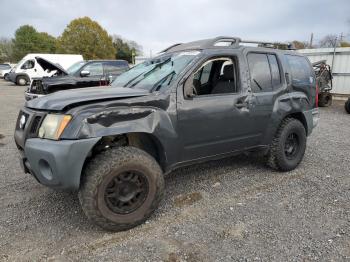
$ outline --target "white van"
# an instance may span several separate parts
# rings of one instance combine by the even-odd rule
[[[16,66],[11,70],[8,76],[8,79],[18,85],[26,85],[31,82],[32,78],[36,78],[49,77],[55,74],[55,70],[51,71],[43,69],[37,61],[37,57],[39,58],[43,58],[55,64],[59,64],[62,68],[66,69],[75,63],[83,60],[82,55],[60,54],[27,54],[22,60],[18,62]]]

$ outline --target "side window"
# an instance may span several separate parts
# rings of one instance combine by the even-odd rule
[[[87,65],[81,70],[84,71],[88,71],[90,72],[89,76],[98,76],[103,75],[103,68],[102,63],[91,63]]]
[[[237,69],[235,59],[228,57],[219,57],[221,58],[216,58],[206,61],[189,79],[185,85],[185,96],[192,93],[196,96],[207,95],[234,93],[238,92],[237,83]]]
[[[277,60],[276,55],[270,54],[268,54],[268,58],[270,66],[272,79],[272,86],[275,87],[281,84],[281,76]]]
[[[118,61],[114,62],[108,62],[104,63],[104,67],[105,73],[106,74],[118,75],[128,70],[128,65],[124,63],[121,63]]]
[[[258,53],[249,53],[247,57],[248,61],[249,71],[250,69],[251,83],[251,87],[253,92],[267,92],[272,90],[271,77],[269,62],[266,54]]]
[[[310,77],[313,76],[310,65],[306,59],[305,57],[299,56],[290,55],[286,55],[287,60],[290,68],[291,69],[292,81],[293,82],[303,83],[310,84]]]
[[[28,60],[22,65],[21,69],[30,69],[34,68],[35,63],[34,60]]]

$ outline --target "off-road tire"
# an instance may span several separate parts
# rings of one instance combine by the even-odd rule
[[[162,198],[164,189],[164,177],[161,169],[155,159],[145,152],[135,147],[117,147],[103,152],[95,156],[87,165],[82,175],[81,187],[79,191],[79,199],[83,210],[87,217],[96,224],[107,230],[116,231],[126,230],[134,227],[142,223],[150,217],[157,207]],[[148,186],[146,198],[140,207],[130,213],[124,214],[119,214],[114,212],[108,208],[106,199],[100,194],[104,194],[103,184],[117,174],[123,172],[127,172],[127,170],[135,170],[143,173],[147,180]]]
[[[345,108],[346,112],[350,114],[350,98],[346,101],[345,106]]]
[[[332,94],[327,92],[323,93],[320,93],[319,96],[318,105],[321,107],[326,107],[331,106],[332,102]]]
[[[24,76],[18,76],[16,79],[16,84],[20,86],[24,86],[29,84],[29,80],[28,77]]]
[[[292,118],[287,118],[283,120],[274,137],[267,157],[267,164],[272,168],[281,171],[289,171],[295,169],[299,164],[302,160],[305,152],[306,146],[306,131],[303,125],[299,120]],[[295,134],[298,139],[298,148],[295,156],[291,160],[286,156],[285,149],[285,144],[287,139],[290,134]]]

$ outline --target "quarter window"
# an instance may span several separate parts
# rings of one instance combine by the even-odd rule
[[[311,67],[309,63],[305,57],[292,55],[286,55],[287,60],[290,68],[291,70],[292,80],[293,82],[302,83],[306,83],[310,84],[310,78],[313,74],[311,70]]]

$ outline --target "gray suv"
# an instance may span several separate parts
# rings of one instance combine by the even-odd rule
[[[246,152],[259,150],[264,154],[268,165],[276,170],[287,171],[295,169],[303,159],[307,138],[318,123],[317,90],[314,72],[307,58],[293,51],[268,48],[269,44],[256,42],[257,47],[248,47],[241,39],[234,37],[220,37],[171,46],[156,57],[136,66],[118,77],[108,89],[103,87],[64,91],[26,102],[19,114],[14,136],[19,151],[24,172],[29,173],[40,183],[49,187],[78,191],[82,208],[89,219],[107,230],[125,230],[144,222],[156,209],[162,197],[164,188],[164,175],[179,167]]]

